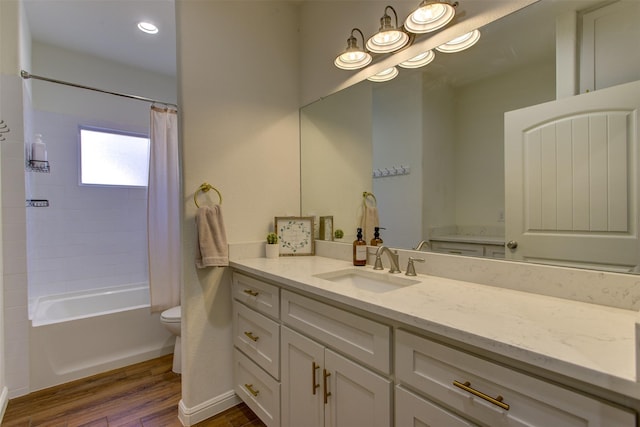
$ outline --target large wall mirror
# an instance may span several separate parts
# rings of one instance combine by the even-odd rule
[[[535,106],[592,96],[640,80],[640,30],[636,27],[640,16],[640,3],[632,0],[606,1],[599,0],[561,1],[542,0],[479,29],[483,35],[477,45],[463,52],[452,54],[437,53],[432,63],[418,70],[401,69],[398,78],[385,83],[361,82],[301,109],[301,211],[302,215],[333,216],[334,228],[344,229],[346,242],[352,242],[363,207],[362,193],[366,191],[375,195],[385,245],[397,248],[414,249],[423,240],[430,242],[423,249],[457,254],[533,261],[567,266],[633,273],[638,263],[638,189],[635,169],[638,163],[637,108],[631,106],[622,122],[625,154],[620,157],[625,171],[623,226],[610,230],[592,229],[588,231],[588,243],[573,244],[567,251],[590,245],[591,259],[556,252],[551,257],[540,254],[530,257],[521,255],[524,244],[509,234],[510,224],[529,221],[516,217],[509,205],[511,176],[505,173],[505,163],[520,162],[505,155],[505,113]],[[612,257],[599,263],[598,253],[610,251],[607,243],[601,246],[597,238],[613,234],[625,240],[625,251],[635,247],[632,255],[627,254],[619,261]],[[555,238],[577,234],[577,226],[565,228],[558,225]],[[612,211],[610,207],[596,207],[596,198],[592,197],[590,210]],[[563,193],[555,192],[554,197],[559,200]],[[611,162],[609,170],[620,169]],[[541,229],[533,232],[543,236]]]

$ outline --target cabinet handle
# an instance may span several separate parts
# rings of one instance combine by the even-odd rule
[[[312,364],[312,394],[315,395],[316,393],[316,389],[320,387],[320,386],[321,385],[316,383],[316,374],[315,372],[321,367],[313,361]]]
[[[253,388],[253,384],[244,384],[245,388],[255,397],[257,397],[259,393],[259,390],[254,390]]]
[[[243,292],[251,296],[255,297],[259,295],[259,292],[249,289],[245,289]]]
[[[252,332],[248,331],[245,331],[244,334],[250,339],[255,342],[260,338],[258,336],[254,336]]]
[[[326,405],[328,402],[328,397],[331,396],[331,392],[328,391],[327,380],[327,378],[332,374],[325,369],[323,369],[323,377],[324,397],[324,404]]]
[[[466,391],[489,402],[502,408],[502,409],[509,410],[510,407],[511,406],[503,402],[503,397],[499,395],[494,398],[470,387],[470,382],[461,383],[454,379],[453,385]]]

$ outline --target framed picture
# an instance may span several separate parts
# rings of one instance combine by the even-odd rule
[[[275,217],[274,224],[275,231],[278,236],[280,256],[289,256],[314,255],[314,217]]]
[[[318,239],[320,240],[333,241],[333,216],[321,216],[319,219],[319,235]]]

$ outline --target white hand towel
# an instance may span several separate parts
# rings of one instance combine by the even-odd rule
[[[229,262],[228,255],[228,247],[225,229],[220,205],[215,205],[211,207],[207,206],[199,208],[196,214],[197,239],[195,264],[197,268],[202,268],[214,266],[228,266]]]

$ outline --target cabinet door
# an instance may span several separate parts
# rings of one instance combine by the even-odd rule
[[[361,366],[327,349],[325,353],[325,364],[324,383],[326,384],[327,402],[325,406],[325,425],[332,427],[387,427],[392,425],[391,414],[391,382]]]
[[[324,365],[324,347],[317,343],[283,326],[281,332],[281,357],[282,399],[282,427],[297,427],[301,426],[316,427],[322,427],[324,422],[324,411],[322,381],[322,376]]]

